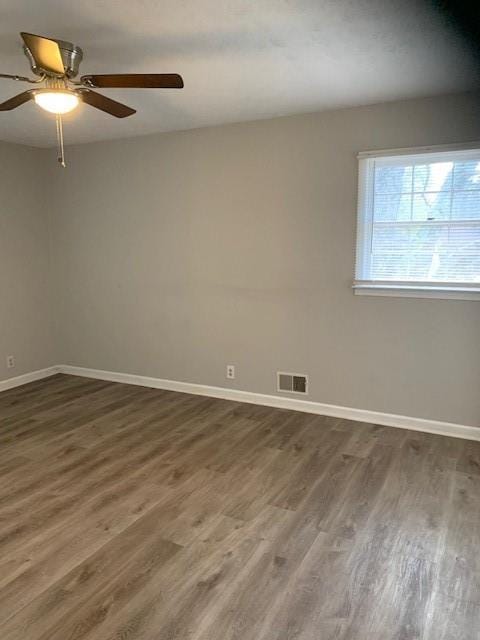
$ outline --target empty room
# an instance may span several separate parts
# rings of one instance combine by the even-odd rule
[[[0,640],[480,640],[480,17],[474,3],[444,0],[176,0],[2,1],[0,31]]]

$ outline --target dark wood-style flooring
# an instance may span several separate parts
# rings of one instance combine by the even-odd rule
[[[0,639],[12,640],[477,640],[480,636],[480,443],[195,396],[60,375],[0,394]]]

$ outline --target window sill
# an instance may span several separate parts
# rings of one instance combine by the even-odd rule
[[[440,286],[422,285],[423,284],[375,283],[354,283],[353,287],[355,295],[398,297],[423,298],[452,299],[463,300],[475,300],[480,301],[480,287],[449,287],[444,285]]]

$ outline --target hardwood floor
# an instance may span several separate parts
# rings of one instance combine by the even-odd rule
[[[201,397],[60,375],[0,394],[0,639],[9,640],[479,640],[480,629],[480,443]]]

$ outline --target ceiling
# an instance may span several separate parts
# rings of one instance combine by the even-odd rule
[[[83,0],[79,2],[51,0],[1,0],[0,47],[0,72],[26,75],[29,70],[18,32],[27,31],[71,41],[85,50],[80,73],[151,72],[178,72],[184,76],[185,90],[103,90],[107,94],[136,108],[138,113],[123,121],[83,105],[66,118],[66,143],[79,143],[264,118],[413,97],[475,89],[479,81],[474,50],[443,14],[435,11],[431,2],[419,0],[172,0]],[[0,113],[0,139],[43,147],[55,145],[55,121],[31,102],[12,112]],[[0,101],[24,90],[29,86],[8,80],[0,80]]]

